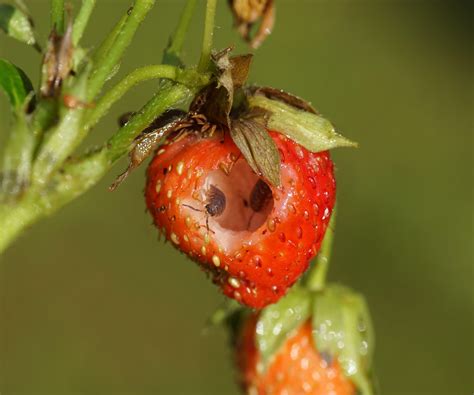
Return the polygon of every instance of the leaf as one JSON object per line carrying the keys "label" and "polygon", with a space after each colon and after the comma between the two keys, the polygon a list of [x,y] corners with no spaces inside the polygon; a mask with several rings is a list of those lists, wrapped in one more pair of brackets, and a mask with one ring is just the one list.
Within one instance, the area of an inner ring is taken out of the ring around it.
{"label": "leaf", "polygon": [[267,124],[268,128],[279,132],[287,136],[304,147],[313,152],[319,152],[338,147],[356,147],[357,144],[347,139],[336,132],[333,125],[327,120],[321,116],[311,112],[305,111],[281,101],[270,99],[262,95],[256,94],[248,97],[248,104],[250,108],[261,108],[269,112],[268,120]]}
{"label": "leaf", "polygon": [[325,353],[337,358],[346,376],[354,382],[362,395],[373,395],[373,388],[370,378],[372,367],[372,358],[374,343],[374,339],[371,321],[365,301],[363,297],[347,288],[339,285],[333,285],[328,287],[323,291],[315,294],[313,302],[312,322],[314,341],[320,353]]}
{"label": "leaf", "polygon": [[270,87],[264,87],[252,86],[247,88],[247,92],[253,95],[262,95],[270,99],[275,100],[281,101],[291,106],[314,114],[318,114],[317,110],[309,103],[303,99],[297,96],[287,92],[283,90]]}
{"label": "leaf", "polygon": [[262,360],[264,370],[272,357],[279,349],[292,331],[298,327],[306,321],[310,315],[310,295],[308,291],[299,287],[294,287],[288,294],[275,304],[269,306],[264,309],[259,316],[256,328],[256,341]]}
{"label": "leaf", "polygon": [[247,80],[249,73],[252,60],[253,56],[252,54],[247,54],[245,55],[241,55],[230,58],[230,63],[232,79],[234,84],[234,89],[243,86]]}
{"label": "leaf", "polygon": [[264,126],[261,123],[246,119],[238,119],[232,121],[232,126],[230,130],[230,134],[233,140],[242,153],[248,163],[255,173],[263,177],[275,186],[280,186],[280,155],[275,143]]}
{"label": "leaf", "polygon": [[0,29],[2,30],[11,37],[29,45],[36,45],[36,40],[34,34],[33,27],[30,18],[20,9],[8,4],[0,4]]}
{"label": "leaf", "polygon": [[15,111],[21,110],[29,93],[34,90],[33,89],[31,82],[22,70],[7,60],[0,59],[0,88],[5,92],[8,97],[12,107]]}

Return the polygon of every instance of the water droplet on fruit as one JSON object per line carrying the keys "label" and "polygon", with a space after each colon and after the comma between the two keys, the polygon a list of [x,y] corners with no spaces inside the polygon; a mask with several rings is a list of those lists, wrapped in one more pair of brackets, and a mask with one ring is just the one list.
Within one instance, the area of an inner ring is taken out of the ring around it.
{"label": "water droplet on fruit", "polygon": [[326,207],[323,214],[322,220],[324,220],[328,218],[330,214],[329,208],[327,207]]}

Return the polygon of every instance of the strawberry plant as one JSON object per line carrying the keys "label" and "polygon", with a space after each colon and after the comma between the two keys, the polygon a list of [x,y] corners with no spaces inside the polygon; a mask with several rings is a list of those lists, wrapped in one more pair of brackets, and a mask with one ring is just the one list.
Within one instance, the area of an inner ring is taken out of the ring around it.
{"label": "strawberry plant", "polygon": [[[39,42],[27,6],[19,0],[12,4],[0,4],[0,28],[8,35],[42,53],[41,80],[37,88],[12,60],[0,59],[0,87],[11,104],[11,128],[2,152],[0,172],[0,254],[29,226],[55,212],[90,189],[126,154],[130,164],[109,189],[115,190],[133,170],[150,157],[145,190],[146,205],[160,234],[202,268],[230,300],[212,316],[212,323],[226,323],[231,332],[243,390],[251,394],[356,394],[373,394],[372,367],[373,337],[368,311],[362,296],[341,285],[325,285],[334,228],[336,189],[334,167],[328,150],[357,145],[336,132],[335,127],[304,99],[274,88],[247,84],[253,55],[233,55],[231,47],[214,51],[212,43],[217,0],[207,0],[200,58],[196,66],[185,65],[180,53],[197,0],[187,0],[176,29],[164,51],[162,64],[140,67],[106,90],[105,83],[113,78],[139,26],[154,5],[155,0],[136,0],[106,37],[93,49],[82,46],[81,39],[97,1],[84,0],[76,13],[62,0],[51,0],[51,29],[47,43]],[[157,91],[138,111],[123,115],[118,130],[102,145],[82,152],[78,147],[117,101],[136,84],[153,79],[160,81]],[[239,34],[255,49],[262,44],[274,25],[275,1],[234,1],[229,2]]]}

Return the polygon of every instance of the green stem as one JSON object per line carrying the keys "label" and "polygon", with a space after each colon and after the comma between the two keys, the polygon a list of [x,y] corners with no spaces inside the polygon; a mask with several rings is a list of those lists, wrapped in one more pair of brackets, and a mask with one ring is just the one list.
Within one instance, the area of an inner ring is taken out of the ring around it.
{"label": "green stem", "polygon": [[186,34],[188,30],[191,19],[194,13],[195,7],[198,0],[188,0],[183,10],[177,27],[174,33],[171,38],[170,42],[168,46],[164,51],[163,62],[168,64],[177,65],[181,65],[182,63],[180,57]]}
{"label": "green stem", "polygon": [[179,71],[175,67],[168,65],[153,65],[151,66],[147,66],[134,70],[111,89],[104,94],[96,104],[94,108],[91,112],[87,120],[85,128],[90,129],[107,113],[111,106],[121,98],[128,91],[137,84],[152,79],[163,78],[175,80]]}
{"label": "green stem", "polygon": [[207,0],[204,31],[202,45],[201,55],[198,68],[199,71],[205,71],[209,68],[210,62],[210,57],[213,44],[214,24],[216,9],[217,0]]}
{"label": "green stem", "polygon": [[48,186],[49,190],[45,194],[41,185],[30,188],[25,196],[14,205],[0,205],[0,254],[28,227],[43,217],[53,213],[88,190],[98,182],[121,156],[128,152],[135,137],[158,116],[167,109],[177,106],[197,92],[199,86],[189,89],[182,85],[166,83],[164,87],[122,128],[113,136],[103,148],[99,150],[64,165],[61,172],[55,172],[52,181]]}
{"label": "green stem", "polygon": [[120,19],[97,49],[94,52],[92,59],[92,64],[99,65],[97,64],[102,64],[107,57],[109,53],[119,34],[122,30],[129,16],[126,12]]}
{"label": "green stem", "polygon": [[51,0],[51,28],[56,30],[59,35],[63,35],[65,26],[64,24],[65,20],[64,11],[64,0]]}
{"label": "green stem", "polygon": [[106,56],[100,58],[99,62],[94,65],[94,71],[89,82],[87,100],[92,101],[101,90],[103,86],[111,74],[114,68],[118,65],[123,54],[130,44],[137,29],[155,3],[155,0],[136,0],[134,7],[129,12],[128,18],[126,18],[121,29],[117,33],[113,42],[110,47]]}
{"label": "green stem", "polygon": [[324,289],[331,256],[336,220],[336,209],[334,209],[319,252],[312,267],[305,278],[306,285],[310,290],[317,291]]}
{"label": "green stem", "polygon": [[2,160],[2,167],[1,171],[3,176],[0,182],[0,200],[5,199],[5,200],[14,199],[28,186],[30,179],[32,158],[35,138],[28,126],[28,120],[21,109],[14,116],[14,120],[11,131],[6,142]]}
{"label": "green stem", "polygon": [[83,34],[96,3],[96,0],[82,0],[82,5],[80,10],[75,20],[73,28],[73,46],[77,46]]}

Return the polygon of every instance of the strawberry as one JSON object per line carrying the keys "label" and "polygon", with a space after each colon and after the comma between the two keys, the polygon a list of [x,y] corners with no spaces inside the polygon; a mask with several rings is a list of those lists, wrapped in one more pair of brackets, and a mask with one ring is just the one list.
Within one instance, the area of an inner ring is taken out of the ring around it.
{"label": "strawberry", "polygon": [[180,134],[163,145],[158,151],[149,166],[147,175],[146,202],[155,224],[174,245],[199,264],[222,290],[224,294],[250,307],[261,308],[280,299],[308,267],[309,261],[318,251],[335,203],[335,183],[332,163],[328,151],[313,153],[281,134],[273,131],[268,132],[280,155],[280,174],[281,184],[277,186],[266,181],[254,172],[228,133],[217,132],[210,136],[189,132]]}
{"label": "strawberry", "polygon": [[350,395],[356,394],[356,389],[353,383],[345,377],[339,363],[336,358],[332,358],[326,353],[319,353],[312,334],[311,321],[307,321],[290,333],[282,345],[274,355],[265,370],[260,367],[260,356],[256,343],[256,325],[257,317],[254,315],[244,323],[237,339],[236,348],[236,360],[240,375],[240,380],[245,393],[253,395]]}

